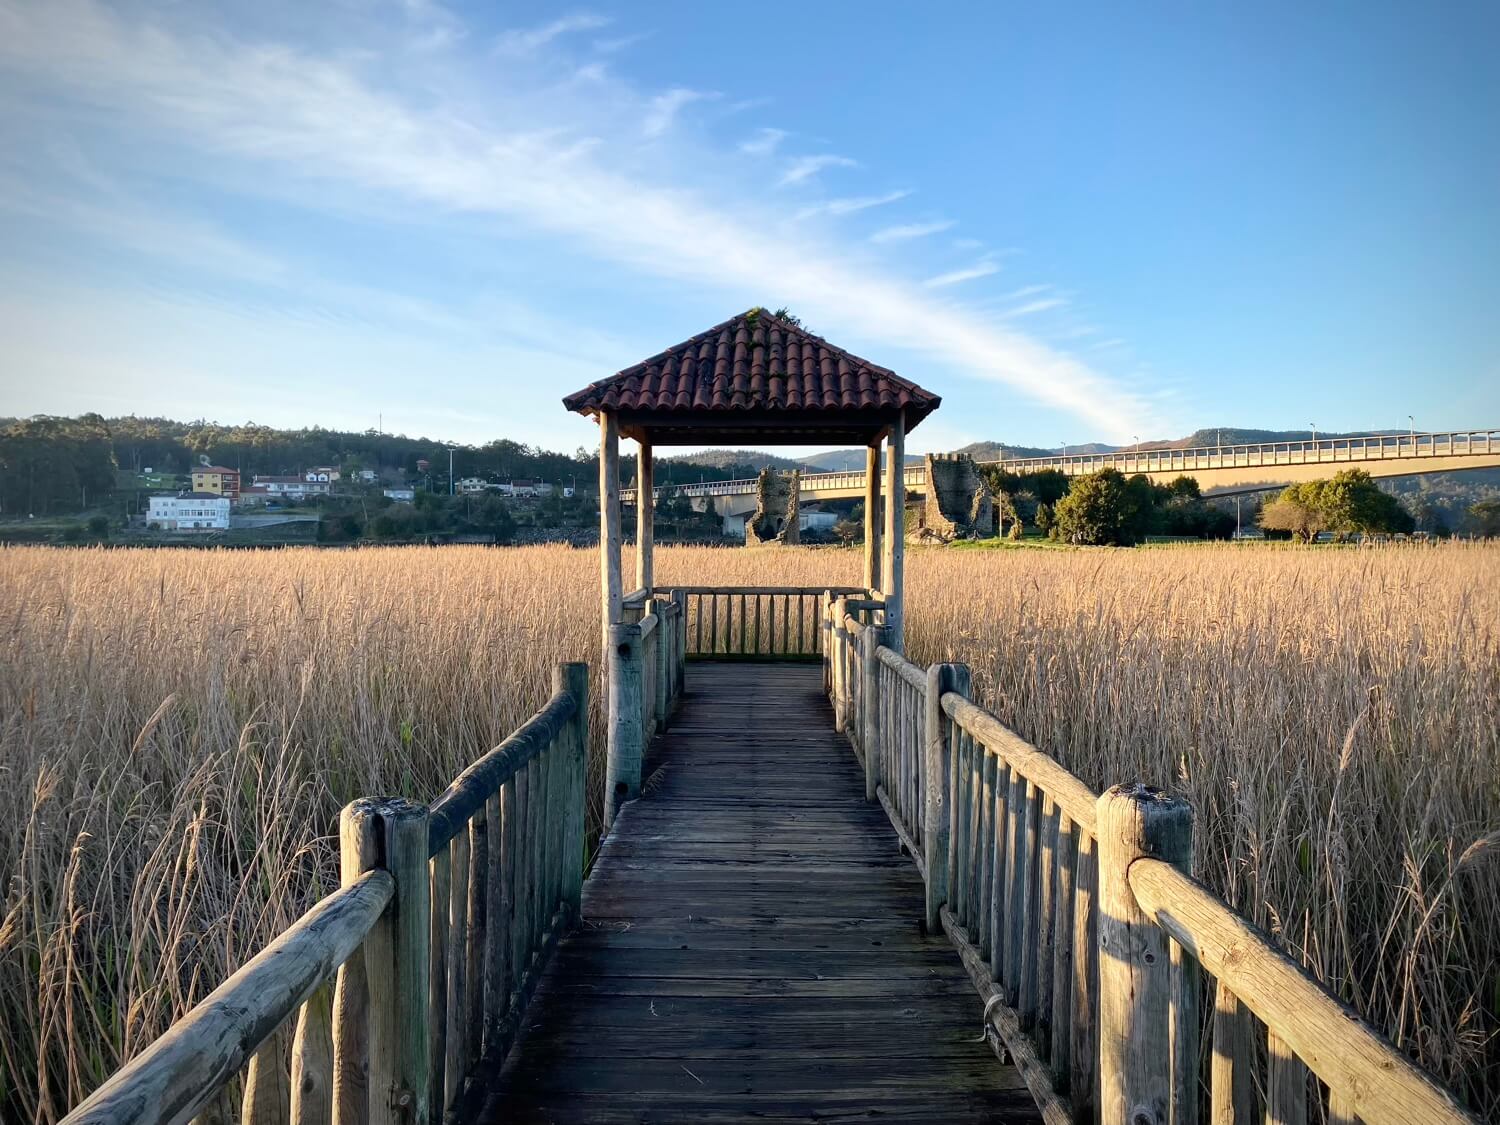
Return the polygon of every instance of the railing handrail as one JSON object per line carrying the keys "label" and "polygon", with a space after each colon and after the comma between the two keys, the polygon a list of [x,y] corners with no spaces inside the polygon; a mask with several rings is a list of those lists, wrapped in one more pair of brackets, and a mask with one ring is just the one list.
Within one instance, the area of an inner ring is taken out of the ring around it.
{"label": "railing handrail", "polygon": [[1250,922],[1237,914],[1200,882],[1163,861],[1144,856],[1131,862],[1126,876],[1139,904],[1153,920],[1233,993],[1301,1058],[1365,1125],[1407,1125],[1412,1122],[1477,1124],[1477,1119],[1353,1010],[1321,985]]}
{"label": "railing handrail", "polygon": [[1049,755],[1029,743],[989,712],[960,695],[948,692],[940,701],[945,713],[986,747],[992,750],[1016,772],[1045,792],[1060,806],[1069,819],[1092,837],[1095,833],[1095,806],[1099,795]]}
{"label": "railing handrail", "polygon": [[484,806],[485,802],[532,760],[550,746],[577,711],[577,702],[571,693],[559,690],[529,719],[497,746],[464,769],[429,806],[429,856],[436,855]]}
{"label": "railing handrail", "polygon": [[323,898],[63,1118],[64,1125],[173,1125],[191,1120],[250,1059],[258,1049],[359,948],[394,895],[396,882],[387,871],[373,870]]}

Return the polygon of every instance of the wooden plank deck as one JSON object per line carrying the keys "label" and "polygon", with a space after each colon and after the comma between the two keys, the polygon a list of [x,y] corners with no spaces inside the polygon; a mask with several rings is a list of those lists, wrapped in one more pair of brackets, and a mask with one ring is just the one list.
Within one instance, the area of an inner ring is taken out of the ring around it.
{"label": "wooden plank deck", "polygon": [[1033,1122],[1041,1119],[1018,1073],[981,1041],[981,1004],[951,945],[922,933],[923,887],[879,806],[863,800],[863,776],[843,736],[835,733],[818,665],[690,664],[685,695],[670,731],[653,745],[647,792],[622,813],[584,889],[585,926],[561,945],[531,1005],[528,1026],[495,1083],[480,1119],[489,1122],[677,1122],[857,1120]]}

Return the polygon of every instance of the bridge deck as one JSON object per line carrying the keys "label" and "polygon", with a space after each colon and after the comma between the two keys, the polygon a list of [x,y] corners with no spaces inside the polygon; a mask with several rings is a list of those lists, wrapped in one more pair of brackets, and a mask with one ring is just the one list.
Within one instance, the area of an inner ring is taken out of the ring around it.
{"label": "bridge deck", "polygon": [[956,954],[944,938],[921,934],[922,886],[878,805],[864,802],[862,773],[834,723],[816,665],[694,664],[672,729],[653,745],[654,781],[620,817],[584,890],[585,926],[562,944],[531,1006],[529,1024],[496,1084],[481,1119],[498,1122],[713,1122],[738,1120],[1037,1121],[1040,1117],[1017,1071],[1000,1063],[981,1037],[981,1005]]}

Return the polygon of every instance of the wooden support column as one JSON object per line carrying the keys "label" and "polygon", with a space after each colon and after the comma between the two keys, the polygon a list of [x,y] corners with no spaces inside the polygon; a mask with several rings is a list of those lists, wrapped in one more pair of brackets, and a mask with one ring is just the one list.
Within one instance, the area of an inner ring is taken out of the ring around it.
{"label": "wooden support column", "polygon": [[863,586],[873,594],[881,589],[881,481],[880,444],[878,440],[866,448],[866,473],[864,507],[864,555]]}
{"label": "wooden support column", "polygon": [[642,721],[642,646],[640,624],[622,624],[611,626],[608,656],[608,732],[604,829],[607,834],[622,805],[640,794],[644,741]]}
{"label": "wooden support column", "polygon": [[904,473],[905,451],[904,445],[905,421],[901,415],[892,426],[887,441],[887,473],[882,572],[881,577],[885,603],[885,623],[888,633],[887,646],[904,655],[903,589],[904,585],[904,516],[905,496]]}
{"label": "wooden support column", "polygon": [[602,611],[602,643],[607,654],[602,668],[608,669],[607,652],[610,628],[622,619],[621,537],[619,489],[619,441],[618,420],[612,412],[601,412],[599,419],[601,443],[599,467],[600,542]]}
{"label": "wooden support column", "polygon": [[1096,809],[1098,892],[1099,1051],[1100,1125],[1164,1125],[1173,1120],[1173,1051],[1168,1047],[1174,979],[1167,933],[1141,908],[1130,886],[1128,871],[1133,862],[1146,857],[1167,862],[1190,874],[1192,857],[1192,811],[1187,802],[1141,784],[1113,787],[1099,798]]}
{"label": "wooden support column", "polygon": [[654,519],[654,467],[652,446],[644,441],[640,443],[637,465],[636,494],[637,500],[636,569],[636,579],[635,588],[650,591],[653,585]]}

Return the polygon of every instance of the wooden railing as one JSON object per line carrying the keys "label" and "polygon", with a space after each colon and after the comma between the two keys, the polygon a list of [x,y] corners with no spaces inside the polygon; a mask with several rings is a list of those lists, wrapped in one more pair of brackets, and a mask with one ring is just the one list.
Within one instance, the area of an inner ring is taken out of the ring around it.
{"label": "wooden railing", "polygon": [[[505,741],[468,768],[429,806],[399,798],[355,800],[340,813],[341,884],[74,1109],[64,1125],[150,1125],[188,1121],[266,1123],[428,1123],[452,1115],[479,1090],[465,1087],[478,1068],[496,1066],[514,1040],[537,980],[560,935],[578,919],[583,872],[588,700],[587,665],[559,665],[550,702]],[[230,1099],[236,1084],[242,1088],[238,1115]]]}
{"label": "wooden railing", "polygon": [[[738,587],[680,586],[658,589],[656,594],[681,599],[684,615],[685,656],[689,659],[817,660],[822,651],[820,620],[821,598],[831,591],[824,587]],[[835,594],[866,594],[862,589],[843,587],[832,589]]]}
{"label": "wooden railing", "polygon": [[[880,801],[926,882],[928,930],[947,933],[983,999],[986,1025],[1016,1064],[1047,1121],[1134,1125],[1328,1122],[1332,1125],[1458,1124],[1478,1121],[1416,1065],[1191,875],[1192,809],[1185,802],[1144,786],[1116,787],[1101,796],[969,699],[968,668],[957,663],[915,667],[883,643],[883,628],[854,620],[839,600],[827,601],[825,677],[836,719],[865,767],[867,796]],[[1206,1076],[1199,1071],[1205,1036],[1213,1057]]]}

